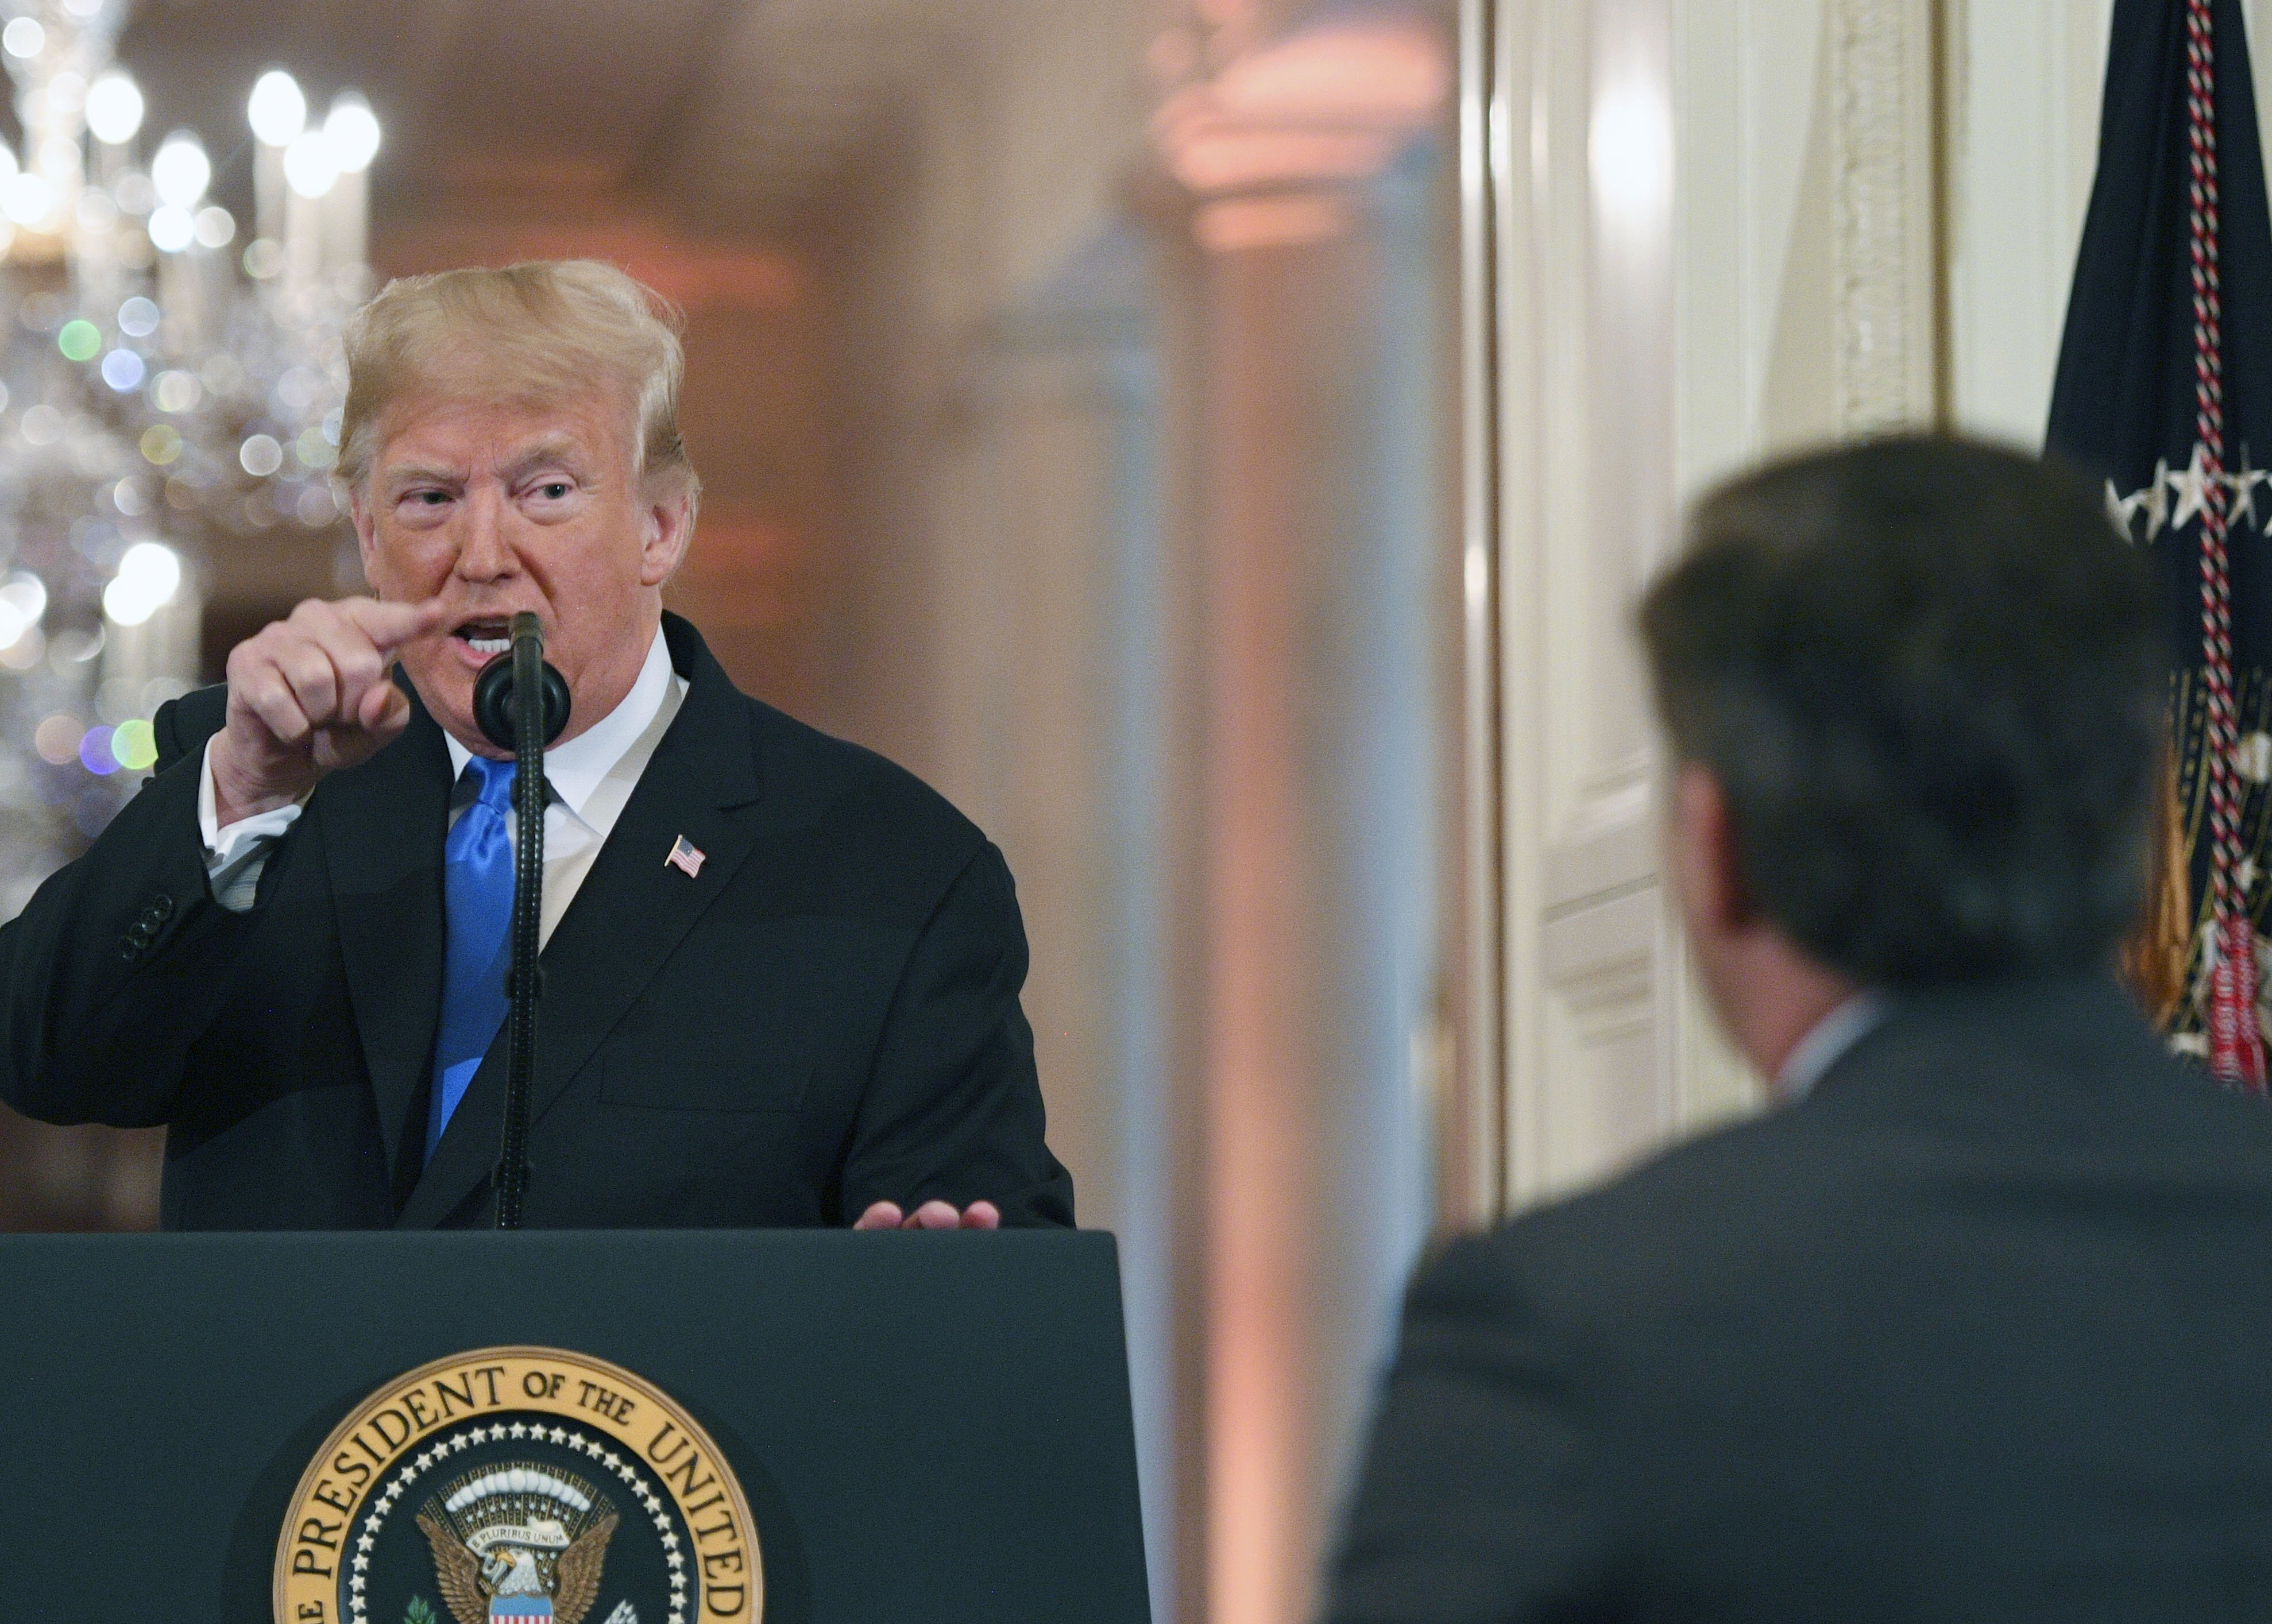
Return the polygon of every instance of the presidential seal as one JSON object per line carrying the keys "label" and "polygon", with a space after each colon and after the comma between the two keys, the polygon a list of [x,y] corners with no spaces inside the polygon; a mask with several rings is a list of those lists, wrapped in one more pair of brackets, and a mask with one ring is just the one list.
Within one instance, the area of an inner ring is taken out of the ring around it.
{"label": "presidential seal", "polygon": [[714,1442],[673,1400],[631,1373],[579,1354],[530,1346],[473,1351],[415,1369],[381,1388],[338,1426],[301,1479],[279,1541],[273,1587],[275,1624],[760,1624],[763,1583],[756,1532],[741,1488]]}

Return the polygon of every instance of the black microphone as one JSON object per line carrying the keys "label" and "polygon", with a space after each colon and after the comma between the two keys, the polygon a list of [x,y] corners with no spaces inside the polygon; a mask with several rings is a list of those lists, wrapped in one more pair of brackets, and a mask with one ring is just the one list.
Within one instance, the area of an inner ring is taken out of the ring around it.
{"label": "black microphone", "polygon": [[571,707],[569,689],[558,670],[542,660],[542,632],[536,615],[522,611],[512,617],[510,634],[512,649],[490,658],[476,677],[473,700],[475,718],[484,737],[499,748],[518,752],[519,733],[515,710],[518,694],[517,667],[523,647],[527,647],[541,671],[543,717],[542,742],[548,745],[566,728]]}
{"label": "black microphone", "polygon": [[511,617],[511,652],[498,655],[482,668],[475,684],[474,711],[482,731],[495,745],[514,751],[517,766],[513,793],[517,828],[508,994],[506,1097],[497,1182],[497,1228],[519,1228],[528,1171],[527,1159],[541,980],[539,958],[543,875],[544,748],[565,729],[571,708],[569,690],[559,672],[542,659],[542,632],[537,615],[523,611]]}

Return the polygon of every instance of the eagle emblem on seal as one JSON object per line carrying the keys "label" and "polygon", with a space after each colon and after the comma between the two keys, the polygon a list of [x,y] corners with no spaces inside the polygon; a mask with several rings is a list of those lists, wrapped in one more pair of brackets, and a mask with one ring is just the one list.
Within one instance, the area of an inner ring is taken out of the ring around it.
{"label": "eagle emblem on seal", "polygon": [[608,1542],[618,1525],[619,1516],[599,1490],[573,1474],[530,1463],[483,1467],[445,1486],[415,1515],[432,1552],[437,1588],[457,1624],[580,1624],[597,1599]]}

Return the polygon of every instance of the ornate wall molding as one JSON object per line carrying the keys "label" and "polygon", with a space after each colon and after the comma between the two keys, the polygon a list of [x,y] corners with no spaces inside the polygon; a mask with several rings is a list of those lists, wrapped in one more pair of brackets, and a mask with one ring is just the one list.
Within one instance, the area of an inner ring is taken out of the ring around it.
{"label": "ornate wall molding", "polygon": [[1654,1035],[1659,1021],[1661,898],[1654,886],[1548,922],[1544,933],[1546,984],[1563,999],[1579,1044],[1596,1050],[1622,1040]]}
{"label": "ornate wall molding", "polygon": [[1845,434],[1866,434],[1929,423],[1935,415],[1934,7],[1939,0],[1833,0],[1829,19],[1834,106],[1835,263],[1837,336],[1835,366],[1837,428]]}

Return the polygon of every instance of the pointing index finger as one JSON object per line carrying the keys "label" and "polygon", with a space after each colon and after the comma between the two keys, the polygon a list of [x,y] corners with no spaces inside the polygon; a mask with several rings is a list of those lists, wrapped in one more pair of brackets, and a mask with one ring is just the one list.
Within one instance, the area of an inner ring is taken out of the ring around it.
{"label": "pointing index finger", "polygon": [[404,644],[440,628],[445,623],[449,610],[439,595],[422,602],[409,603],[364,598],[343,599],[339,606],[343,615],[367,636],[382,655],[389,654]]}

